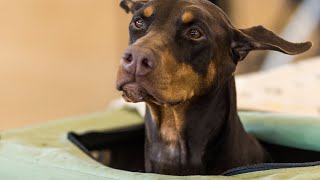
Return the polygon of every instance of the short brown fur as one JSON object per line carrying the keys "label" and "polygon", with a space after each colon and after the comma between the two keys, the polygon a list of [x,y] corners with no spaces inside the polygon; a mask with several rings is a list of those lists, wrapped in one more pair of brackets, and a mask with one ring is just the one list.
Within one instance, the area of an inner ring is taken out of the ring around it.
{"label": "short brown fur", "polygon": [[[129,102],[135,102],[146,101],[148,109],[145,119],[145,171],[152,173],[182,175],[219,174],[231,168],[247,165],[267,162],[270,160],[268,154],[256,139],[247,134],[240,121],[237,111],[235,82],[234,73],[237,63],[245,58],[250,51],[257,50],[274,50],[289,54],[299,54],[311,48],[311,42],[301,43],[292,43],[284,40],[261,26],[244,29],[236,29],[222,10],[208,1],[202,0],[167,0],[135,1],[123,0],[123,2],[134,2],[133,7],[129,3],[125,10],[131,9],[135,17],[133,21],[140,17],[140,23],[144,23],[142,27],[136,27],[134,22],[130,24],[130,46],[123,54],[117,80],[117,89],[123,92],[124,99]],[[151,16],[154,18],[142,18]],[[127,3],[122,3],[124,7]]]}

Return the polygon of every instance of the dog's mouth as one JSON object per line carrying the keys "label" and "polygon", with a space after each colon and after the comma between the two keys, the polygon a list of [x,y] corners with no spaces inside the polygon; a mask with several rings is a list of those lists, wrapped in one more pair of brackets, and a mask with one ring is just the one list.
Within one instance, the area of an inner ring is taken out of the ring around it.
{"label": "dog's mouth", "polygon": [[128,84],[124,84],[120,89],[123,93],[122,96],[127,102],[131,102],[134,103],[139,102],[146,101],[151,98],[151,95],[147,92],[145,88],[144,88],[140,85],[137,83],[126,83]]}
{"label": "dog's mouth", "polygon": [[182,101],[166,101],[162,100],[162,98],[157,96],[157,93],[150,89],[149,90],[143,86],[139,83],[135,82],[127,82],[129,83],[124,83],[117,87],[118,90],[123,92],[122,97],[123,97],[125,101],[133,103],[142,102],[150,102],[159,105],[163,105],[165,104],[169,106],[174,106],[178,105],[182,103]]}
{"label": "dog's mouth", "polygon": [[134,103],[141,102],[149,102],[147,101],[153,102],[157,102],[157,100],[149,93],[147,89],[143,87],[140,83],[134,82],[123,82],[117,86],[117,88],[118,90],[123,92],[122,97],[123,97],[125,101]]}

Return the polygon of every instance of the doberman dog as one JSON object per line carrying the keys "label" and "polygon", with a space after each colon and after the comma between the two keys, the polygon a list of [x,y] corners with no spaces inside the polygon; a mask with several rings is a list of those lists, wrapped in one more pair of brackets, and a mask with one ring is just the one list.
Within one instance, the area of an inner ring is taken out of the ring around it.
{"label": "doberman dog", "polygon": [[311,42],[299,43],[292,43],[283,39],[261,26],[252,27],[247,29],[238,29],[233,26],[224,12],[218,7],[208,0],[123,0],[120,5],[128,12],[132,12],[133,16],[129,26],[130,38],[130,46],[122,55],[116,83],[118,90],[123,92],[123,97],[126,101],[134,103],[144,101],[147,105],[147,112],[145,118],[145,140],[144,157],[145,171],[154,173],[176,175],[197,175],[218,174],[231,168],[247,165],[266,162],[270,160],[268,154],[256,139],[246,133],[240,121],[237,113],[235,79],[234,74],[237,63],[245,58],[251,50],[273,50],[292,55],[307,51],[311,46]]}

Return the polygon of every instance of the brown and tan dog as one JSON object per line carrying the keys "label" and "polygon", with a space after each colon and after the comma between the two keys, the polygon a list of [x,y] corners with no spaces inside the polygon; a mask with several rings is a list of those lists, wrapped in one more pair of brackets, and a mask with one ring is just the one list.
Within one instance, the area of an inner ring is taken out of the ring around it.
{"label": "brown and tan dog", "polygon": [[123,53],[117,79],[117,89],[123,92],[123,98],[129,102],[146,102],[148,109],[145,119],[145,171],[162,174],[184,175],[217,174],[234,167],[265,162],[269,161],[268,155],[257,140],[248,135],[244,130],[237,113],[235,81],[234,74],[237,63],[245,58],[250,51],[257,50],[273,50],[292,55],[307,51],[311,46],[311,42],[301,43],[292,43],[282,39],[270,31],[261,26],[244,29],[238,29],[233,26],[223,11],[211,2],[207,0],[131,0],[122,0],[121,5],[126,11],[134,13],[129,27],[130,37],[130,47]]}

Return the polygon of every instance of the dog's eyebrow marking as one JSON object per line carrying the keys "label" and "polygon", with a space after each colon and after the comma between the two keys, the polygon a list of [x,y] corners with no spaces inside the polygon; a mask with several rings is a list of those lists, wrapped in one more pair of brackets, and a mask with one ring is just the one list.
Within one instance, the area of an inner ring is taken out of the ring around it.
{"label": "dog's eyebrow marking", "polygon": [[143,12],[143,16],[148,17],[152,16],[154,12],[154,8],[151,6],[149,6],[145,8]]}
{"label": "dog's eyebrow marking", "polygon": [[181,18],[182,22],[186,24],[187,23],[191,22],[193,20],[194,16],[192,12],[188,11],[186,11],[182,16]]}

